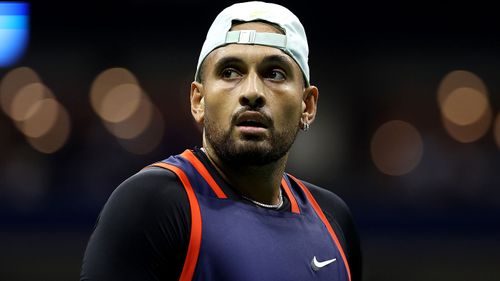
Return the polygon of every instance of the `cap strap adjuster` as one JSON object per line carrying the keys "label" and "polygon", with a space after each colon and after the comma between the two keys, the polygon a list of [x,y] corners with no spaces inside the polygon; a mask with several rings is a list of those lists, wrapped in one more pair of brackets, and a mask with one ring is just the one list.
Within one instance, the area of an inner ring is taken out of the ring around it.
{"label": "cap strap adjuster", "polygon": [[254,30],[241,30],[239,31],[231,31],[227,32],[226,37],[225,43],[227,44],[231,43],[244,44],[253,44],[264,45],[279,48],[286,48],[286,36],[282,34],[273,33],[257,32]]}
{"label": "cap strap adjuster", "polygon": [[255,43],[256,31],[254,30],[241,30],[239,33],[238,44],[253,44]]}

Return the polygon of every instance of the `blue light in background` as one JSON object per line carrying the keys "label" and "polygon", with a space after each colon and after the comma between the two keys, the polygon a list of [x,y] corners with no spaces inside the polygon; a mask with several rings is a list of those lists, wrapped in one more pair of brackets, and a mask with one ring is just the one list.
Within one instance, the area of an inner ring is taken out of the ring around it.
{"label": "blue light in background", "polygon": [[0,67],[6,67],[16,62],[23,54],[26,48],[29,37],[29,7],[27,3],[17,2],[0,2]]}

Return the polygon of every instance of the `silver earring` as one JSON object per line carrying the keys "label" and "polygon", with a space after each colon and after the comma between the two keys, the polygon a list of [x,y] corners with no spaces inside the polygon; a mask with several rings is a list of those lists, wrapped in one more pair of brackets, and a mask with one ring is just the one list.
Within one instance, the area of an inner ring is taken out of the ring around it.
{"label": "silver earring", "polygon": [[310,127],[310,123],[306,121],[304,121],[303,124],[303,130],[304,132],[308,131]]}

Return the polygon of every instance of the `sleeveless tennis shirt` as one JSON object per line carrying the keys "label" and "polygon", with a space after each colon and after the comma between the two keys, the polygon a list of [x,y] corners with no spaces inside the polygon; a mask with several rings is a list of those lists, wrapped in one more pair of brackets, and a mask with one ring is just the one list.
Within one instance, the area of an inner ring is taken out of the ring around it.
{"label": "sleeveless tennis shirt", "polygon": [[151,165],[167,169],[175,173],[179,178],[188,196],[191,214],[191,231],[188,249],[180,280],[215,281],[268,281],[284,280],[288,281],[329,280],[350,281],[351,277],[345,254],[333,229],[308,189],[301,181],[288,174],[284,174],[281,183],[283,194],[287,196],[291,204],[291,212],[286,212],[262,208],[237,201],[228,198],[217,184],[201,161],[189,150]]}

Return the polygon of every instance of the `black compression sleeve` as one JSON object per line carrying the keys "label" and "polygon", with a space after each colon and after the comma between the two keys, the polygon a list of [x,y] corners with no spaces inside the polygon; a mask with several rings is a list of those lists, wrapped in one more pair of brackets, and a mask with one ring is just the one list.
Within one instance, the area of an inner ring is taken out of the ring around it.
{"label": "black compression sleeve", "polygon": [[328,190],[303,181],[303,182],[309,189],[321,208],[338,237],[347,257],[350,268],[352,281],[362,281],[362,256],[359,237],[350,210],[344,201],[334,193]]}
{"label": "black compression sleeve", "polygon": [[111,280],[178,280],[182,269],[187,250],[190,228],[190,218],[189,203],[185,192],[176,175],[169,171],[158,168],[148,168],[127,179],[114,191],[101,211],[99,218],[84,255],[80,280],[104,281]]}

